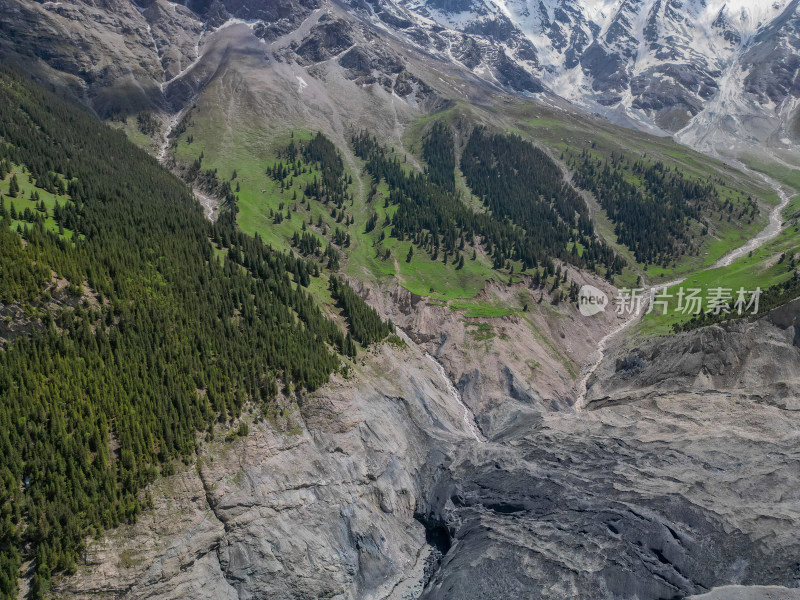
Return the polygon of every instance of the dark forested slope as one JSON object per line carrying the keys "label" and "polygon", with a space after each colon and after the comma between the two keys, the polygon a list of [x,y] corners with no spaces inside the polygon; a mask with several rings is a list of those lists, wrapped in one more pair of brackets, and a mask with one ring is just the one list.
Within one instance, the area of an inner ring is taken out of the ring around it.
{"label": "dark forested slope", "polygon": [[366,169],[376,183],[384,179],[390,191],[386,204],[398,207],[391,220],[393,238],[413,240],[414,244],[437,257],[440,251],[446,256],[459,257],[467,245],[474,245],[477,238],[493,261],[495,269],[502,268],[509,260],[520,261],[523,269],[534,269],[543,265],[552,272],[554,259],[609,275],[620,272],[624,264],[596,237],[585,206],[579,195],[566,183],[560,170],[546,154],[518,137],[489,133],[482,128],[475,128],[464,149],[460,166],[473,193],[481,200],[488,211],[478,212],[468,206],[455,190],[454,179],[455,159],[452,133],[446,125],[438,122],[428,133],[423,142],[423,150],[428,166],[426,174],[408,172],[398,158],[386,150],[374,137],[362,132],[353,136],[352,141],[356,154],[364,160]]}
{"label": "dark forested slope", "polygon": [[[319,387],[340,364],[339,352],[353,354],[353,344],[335,323],[324,317],[304,287],[317,270],[307,260],[278,252],[235,229],[230,213],[213,225],[206,221],[187,187],[119,133],[99,123],[93,115],[58,98],[19,75],[0,70],[0,161],[36,188],[62,181],[69,198],[71,237],[45,227],[41,218],[26,224],[11,217],[26,205],[37,206],[28,197],[4,198],[0,218],[0,311],[26,316],[31,333],[7,340],[0,354],[0,596],[16,597],[18,568],[27,557],[34,560],[33,596],[45,593],[52,571],[73,569],[84,537],[137,515],[142,507],[141,488],[177,460],[194,452],[199,429],[213,436],[213,423],[237,418],[248,402],[256,406],[274,399],[281,384],[287,394]],[[224,261],[215,257],[214,246],[228,252]]]}

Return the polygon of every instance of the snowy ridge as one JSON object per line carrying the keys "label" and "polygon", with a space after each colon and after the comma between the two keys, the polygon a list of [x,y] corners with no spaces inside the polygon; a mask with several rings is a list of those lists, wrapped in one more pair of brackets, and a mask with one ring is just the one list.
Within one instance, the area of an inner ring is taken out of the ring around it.
{"label": "snowy ridge", "polygon": [[[742,70],[742,56],[764,42],[770,29],[797,0],[380,0],[380,4],[409,19],[418,31],[445,42],[431,50],[446,59],[459,61],[488,80],[526,92],[509,73],[509,60],[554,93],[608,118],[656,131],[681,132],[684,140],[695,139],[685,133],[686,127],[703,129],[703,125],[714,120],[705,111],[722,114],[734,103],[741,113],[740,122],[755,110],[760,114],[769,103],[767,118],[783,119],[800,92],[785,84],[784,98],[754,101],[744,89],[775,88],[759,82],[743,81],[751,74]],[[776,48],[797,54],[800,47],[784,40]],[[766,52],[761,57],[761,63],[770,58]]]}

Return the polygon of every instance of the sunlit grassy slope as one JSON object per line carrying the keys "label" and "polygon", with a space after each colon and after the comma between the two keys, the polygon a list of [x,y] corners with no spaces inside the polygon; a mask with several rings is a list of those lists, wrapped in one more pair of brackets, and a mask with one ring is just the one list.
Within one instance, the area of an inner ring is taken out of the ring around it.
{"label": "sunlit grassy slope", "polygon": [[[343,250],[342,271],[361,280],[384,281],[395,279],[409,291],[451,304],[451,308],[481,314],[501,314],[509,308],[468,304],[490,279],[509,281],[509,271],[492,269],[490,261],[479,252],[473,261],[469,249],[462,270],[415,248],[409,260],[410,242],[389,238],[385,220],[392,207],[384,208],[387,187],[381,183],[374,198],[369,193],[372,183],[342,137],[336,141],[343,153],[346,169],[352,180],[349,190],[355,200],[344,211],[355,220],[348,227],[331,216],[329,207],[313,200],[307,208],[299,202],[304,185],[319,173],[313,169],[295,178],[290,187],[283,189],[264,172],[276,161],[277,153],[291,141],[307,139],[313,132],[293,128],[286,124],[268,124],[228,118],[220,106],[211,102],[199,102],[192,111],[186,129],[179,137],[175,151],[177,159],[187,165],[202,155],[202,168],[215,169],[220,180],[228,180],[238,197],[238,224],[246,233],[257,234],[276,248],[290,249],[292,236],[305,228],[327,244],[322,234],[339,228],[350,233],[351,244]],[[552,109],[521,102],[486,108],[454,103],[444,111],[421,118],[406,131],[401,144],[395,144],[394,150],[411,170],[422,164],[422,138],[432,122],[441,118],[450,122],[462,138],[470,123],[482,123],[520,135],[549,150],[554,159],[587,150],[600,159],[610,157],[611,153],[622,153],[650,161],[662,161],[690,177],[713,177],[723,199],[729,198],[736,204],[749,196],[758,199],[762,212],[751,224],[714,218],[699,255],[682,257],[668,267],[637,265],[631,252],[616,241],[613,224],[598,206],[594,206],[594,217],[598,233],[632,264],[614,282],[620,286],[635,287],[641,274],[649,282],[655,283],[698,271],[753,236],[765,224],[768,208],[778,200],[775,192],[754,176],[745,174],[721,162],[692,151],[668,139],[651,136]],[[484,210],[480,200],[471,195],[459,171],[455,179],[465,201],[476,210]],[[367,221],[375,213],[379,225],[369,233],[365,231]],[[664,322],[651,330],[663,331],[669,324]],[[276,223],[275,213],[290,217]],[[324,289],[314,291],[325,302]]]}
{"label": "sunlit grassy slope", "polygon": [[[709,232],[701,241],[701,250],[698,256],[684,256],[665,268],[658,265],[640,266],[649,282],[667,281],[711,265],[733,248],[740,246],[756,234],[767,222],[769,209],[778,202],[777,194],[755,175],[744,173],[716,159],[700,154],[665,137],[658,137],[622,128],[597,120],[590,120],[549,109],[521,105],[512,109],[515,125],[521,134],[530,136],[549,148],[557,157],[576,155],[585,150],[596,158],[607,159],[613,153],[651,162],[659,161],[674,168],[690,178],[711,178],[717,187],[722,201],[730,199],[736,211],[749,196],[760,202],[760,216],[748,224],[719,213],[708,215]],[[633,259],[616,241],[612,225],[603,214],[596,218],[599,232],[628,258]],[[691,233],[696,239],[702,236],[700,228],[695,226]],[[636,185],[635,177],[630,180]]]}
{"label": "sunlit grassy slope", "polygon": [[[26,208],[37,213],[37,203],[31,199],[31,193],[35,191],[38,195],[40,202],[44,202],[46,213],[39,213],[45,215],[44,227],[55,233],[59,233],[59,227],[52,215],[56,202],[63,206],[70,202],[68,195],[57,195],[36,187],[29,179],[28,174],[17,165],[12,165],[12,172],[0,181],[0,196],[5,201],[6,207],[10,212],[12,205],[20,218],[11,221],[11,229],[15,230],[19,227],[25,228],[32,225],[21,219]],[[15,173],[20,191],[14,199],[8,195],[11,179]],[[65,228],[60,233],[65,239],[72,239],[73,232]]]}
{"label": "sunlit grassy slope", "polygon": [[686,294],[693,289],[701,289],[699,296],[705,299],[709,297],[709,290],[716,288],[731,289],[735,298],[737,289],[751,291],[759,287],[763,290],[771,286],[789,279],[796,267],[794,257],[800,253],[800,196],[795,196],[783,211],[785,226],[783,230],[778,236],[750,254],[739,259],[729,266],[693,273],[680,285],[670,287],[667,292],[672,297],[666,315],[659,309],[645,316],[640,329],[642,334],[666,334],[672,332],[673,325],[690,319],[692,315],[676,311],[677,303],[676,295],[681,287]]}
{"label": "sunlit grassy slope", "polygon": [[[800,255],[800,195],[796,195],[783,210],[783,229],[778,236],[747,256],[742,257],[729,266],[693,273],[679,286],[672,286],[666,293],[675,296],[679,288],[683,288],[685,292],[692,288],[701,289],[700,297],[707,297],[709,288],[731,288],[734,292],[740,288],[751,291],[760,286],[762,290],[791,278]],[[665,315],[660,312],[654,312],[646,316],[638,331],[643,334],[667,334],[671,332],[674,325],[688,320],[691,316],[669,309]],[[800,171],[772,163],[755,161],[747,163],[750,168],[767,174],[789,190],[800,193]],[[670,308],[678,303],[673,299]]]}
{"label": "sunlit grassy slope", "polygon": [[[634,285],[641,274],[649,283],[668,281],[711,265],[728,252],[749,240],[766,224],[769,210],[778,201],[777,194],[755,174],[743,172],[723,162],[696,152],[665,137],[659,137],[615,126],[607,122],[525,102],[511,102],[500,106],[479,108],[461,103],[455,103],[442,112],[422,119],[407,131],[404,142],[420,161],[421,138],[429,123],[437,118],[447,120],[457,130],[466,122],[483,123],[521,136],[548,150],[553,158],[563,163],[584,151],[599,160],[609,159],[614,154],[652,163],[659,161],[690,178],[713,180],[722,201],[730,199],[736,211],[750,196],[758,202],[761,213],[751,222],[739,221],[720,212],[708,214],[709,232],[704,236],[699,225],[692,226],[691,235],[696,239],[702,238],[700,252],[697,256],[685,255],[667,266],[638,264],[632,252],[618,241],[614,232],[614,225],[597,203],[592,202],[593,216],[598,233],[633,266],[614,282],[620,285]],[[457,172],[456,183],[466,200],[480,209],[480,201],[472,196]],[[636,178],[629,175],[631,183],[638,184]]]}
{"label": "sunlit grassy slope", "polygon": [[[247,233],[259,235],[276,248],[289,248],[293,234],[302,232],[303,224],[326,244],[317,225],[320,221],[329,232],[337,228],[350,233],[351,247],[342,249],[346,257],[342,264],[345,272],[361,279],[386,280],[395,278],[410,291],[440,300],[473,298],[483,287],[487,279],[508,277],[508,273],[492,270],[490,262],[479,252],[475,260],[468,255],[461,270],[443,262],[441,256],[435,261],[417,249],[411,258],[407,260],[410,242],[397,240],[386,235],[385,217],[394,207],[385,208],[383,201],[388,192],[385,184],[380,184],[375,199],[367,200],[372,180],[362,172],[363,163],[347,155],[346,168],[353,181],[349,189],[354,199],[352,206],[345,206],[346,213],[354,218],[354,223],[348,227],[332,218],[329,209],[319,202],[312,201],[309,208],[299,206],[305,184],[320,174],[315,168],[296,178],[290,188],[281,190],[280,184],[272,180],[265,172],[267,167],[275,164],[277,153],[293,139],[298,142],[311,137],[312,131],[266,131],[244,124],[234,129],[223,127],[212,110],[205,112],[201,105],[192,114],[186,131],[180,136],[176,149],[176,158],[188,164],[203,155],[202,167],[216,169],[220,179],[230,179],[236,170],[236,179],[229,181],[238,197],[238,225]],[[378,214],[378,226],[367,234],[366,223],[373,213]],[[288,210],[292,217],[276,224],[271,214],[281,211],[285,216]],[[385,258],[387,248],[391,254]]]}

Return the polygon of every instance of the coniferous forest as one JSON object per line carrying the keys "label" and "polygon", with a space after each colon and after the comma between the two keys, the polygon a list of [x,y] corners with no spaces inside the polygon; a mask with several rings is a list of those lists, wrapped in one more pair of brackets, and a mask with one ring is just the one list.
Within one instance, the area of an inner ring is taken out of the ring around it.
{"label": "coniferous forest", "polygon": [[544,153],[517,137],[491,134],[480,128],[474,130],[462,153],[461,168],[473,193],[482,200],[488,211],[480,212],[469,207],[454,186],[455,159],[452,133],[446,125],[437,124],[427,133],[423,149],[428,165],[427,174],[407,172],[398,158],[381,146],[376,139],[363,132],[353,136],[352,141],[356,154],[366,161],[366,169],[376,182],[384,179],[391,189],[387,204],[398,206],[391,221],[391,235],[401,240],[410,239],[417,246],[433,253],[456,257],[469,245],[480,243],[493,260],[494,268],[502,268],[509,260],[520,261],[525,270],[546,266],[551,270],[555,257],[576,266],[609,274],[620,273],[624,263],[593,233],[593,228],[581,197],[566,184],[556,166]]}
{"label": "coniferous forest", "polygon": [[[73,570],[85,537],[136,517],[143,507],[142,488],[160,473],[169,473],[175,460],[187,460],[196,448],[198,431],[213,439],[215,423],[232,421],[247,408],[271,402],[281,389],[298,396],[323,384],[342,361],[338,354],[354,354],[353,340],[322,313],[305,288],[320,269],[311,260],[276,251],[235,228],[233,213],[227,212],[213,225],[206,220],[187,187],[119,132],[100,124],[93,115],[34,85],[23,76],[0,70],[0,163],[20,165],[35,186],[56,186],[63,181],[70,200],[69,219],[75,234],[69,239],[44,227],[40,220],[11,228],[12,218],[4,203],[0,217],[0,306],[24,312],[31,331],[8,341],[0,358],[0,596],[16,596],[17,574],[23,559],[34,559],[33,597],[45,595],[52,572]],[[353,334],[367,344],[390,330],[348,295],[345,302]],[[214,246],[227,252],[224,261],[215,257]]]}
{"label": "coniferous forest", "polygon": [[[510,220],[523,228],[528,236],[537,242],[542,251],[578,266],[596,270],[601,264],[607,273],[619,273],[624,265],[614,252],[597,238],[584,200],[565,180],[559,168],[545,152],[515,135],[491,134],[481,127],[474,129],[462,153],[461,168],[472,191],[498,219]],[[579,256],[578,247],[584,248]]]}
{"label": "coniferous forest", "polygon": [[[0,178],[9,189],[0,203],[0,388],[0,596],[16,597],[21,564],[33,561],[32,597],[45,597],[53,573],[74,571],[85,539],[136,517],[148,505],[144,487],[182,462],[188,465],[201,440],[214,440],[216,425],[230,426],[247,413],[257,415],[282,394],[299,402],[364,347],[388,337],[393,331],[338,273],[352,246],[349,228],[354,224],[352,180],[334,143],[322,134],[280,148],[277,161],[266,166],[266,174],[301,207],[318,201],[331,214],[331,228],[309,218],[290,239],[291,250],[280,252],[236,226],[237,191],[197,158],[185,175],[224,199],[219,219],[210,224],[187,186],[119,132],[100,123],[93,114],[37,86],[22,75],[0,68]],[[412,169],[399,155],[365,132],[352,134],[351,145],[373,181],[368,203],[383,195],[383,224],[373,209],[363,228],[411,242],[405,262],[424,252],[457,270],[480,252],[513,275],[514,263],[554,278],[555,288],[569,265],[613,278],[625,264],[596,233],[586,204],[546,152],[520,137],[474,127],[457,157],[455,133],[444,120],[433,124],[421,140],[425,172]],[[681,254],[697,252],[696,232],[710,211],[733,213],[733,202],[721,200],[713,182],[690,179],[664,165],[615,156],[603,161],[586,152],[568,159],[577,185],[592,192],[615,225],[616,236],[645,264],[666,264]],[[341,323],[328,318],[308,289],[321,277],[341,313]],[[762,307],[772,307],[797,295],[797,275],[788,282],[768,289]],[[704,315],[674,328],[686,330],[728,317]],[[738,218],[755,218],[757,207],[751,199],[736,206]],[[292,208],[281,203],[271,222],[292,218]],[[56,194],[54,205],[46,205],[38,193]],[[569,293],[574,302],[579,287],[572,281]]]}
{"label": "coniferous forest", "polygon": [[[691,234],[691,226],[707,231],[706,218],[716,210],[733,212],[733,205],[729,199],[723,203],[713,182],[692,179],[660,162],[651,163],[642,159],[633,160],[623,155],[612,155],[610,160],[600,160],[585,150],[578,156],[571,157],[569,162],[577,186],[592,192],[615,225],[615,233],[620,241],[632,250],[640,263],[666,265],[680,255],[698,253],[701,240]],[[754,218],[758,208],[752,198],[748,200],[735,216],[741,220]]]}
{"label": "coniferous forest", "polygon": [[366,346],[378,341],[393,333],[394,327],[391,323],[384,322],[375,310],[367,305],[362,300],[346,281],[333,275],[330,280],[330,288],[333,296],[341,306],[347,319],[354,338]]}
{"label": "coniferous forest", "polygon": [[454,147],[455,141],[451,128],[442,121],[437,121],[423,140],[423,154],[428,166],[427,175],[432,182],[451,192],[455,192],[455,158]]}

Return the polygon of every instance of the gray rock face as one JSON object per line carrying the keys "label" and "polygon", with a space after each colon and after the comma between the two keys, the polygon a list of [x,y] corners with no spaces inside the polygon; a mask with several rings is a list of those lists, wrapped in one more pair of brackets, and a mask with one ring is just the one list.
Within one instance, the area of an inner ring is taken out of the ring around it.
{"label": "gray rock face", "polygon": [[506,53],[501,51],[499,54],[494,68],[499,80],[502,84],[510,87],[515,90],[533,93],[543,92],[545,89],[543,85],[526,70],[520,65],[509,59]]}
{"label": "gray rock face", "polygon": [[795,302],[751,323],[736,323],[651,342],[607,361],[592,389],[592,410],[576,413],[519,414],[515,422],[488,447],[459,452],[448,465],[429,466],[431,484],[423,501],[427,523],[446,532],[446,553],[422,598],[678,598],[696,594],[704,598],[795,598],[800,577],[798,530],[800,526],[800,471],[796,447],[798,424],[796,376],[800,362],[795,336],[800,317],[800,302]]}
{"label": "gray rock face", "polygon": [[38,74],[48,80],[54,80],[88,102],[102,115],[127,114],[151,107],[161,100],[158,82],[168,80],[195,59],[195,45],[202,32],[202,23],[191,11],[182,6],[168,7],[166,3],[140,7],[130,2],[111,0],[103,4],[79,1],[67,3],[4,2],[0,7],[0,51],[10,63],[25,64],[25,70]]}
{"label": "gray rock face", "polygon": [[590,381],[589,403],[595,407],[615,403],[634,401],[643,394],[654,393],[725,392],[736,398],[753,399],[796,411],[800,406],[800,371],[796,368],[800,361],[800,301],[794,301],[755,321],[739,320],[670,337],[668,341],[652,340],[630,351],[621,351],[602,365],[594,381]]}
{"label": "gray rock face", "polygon": [[[459,377],[465,401],[478,380],[485,394],[508,394],[500,405],[470,401],[491,441],[481,442],[470,434],[463,406],[414,342],[406,350],[386,345],[366,358],[354,380],[338,380],[304,403],[301,411],[252,428],[249,438],[207,447],[194,468],[159,483],[152,491],[155,507],[138,525],[121,528],[89,546],[86,567],[57,587],[61,597],[178,598],[320,598],[665,598],[792,598],[800,581],[800,475],[797,439],[800,423],[796,405],[772,392],[794,384],[791,375],[800,372],[800,355],[793,339],[800,320],[800,303],[793,303],[760,319],[700,330],[609,356],[590,389],[590,409],[578,412],[549,409],[518,375],[508,349],[499,342],[492,352],[508,361],[508,369],[472,368]],[[438,343],[430,328],[454,337],[456,327],[420,298],[398,292],[378,297],[373,291],[370,299],[385,313],[390,309],[428,349]],[[445,343],[439,354],[447,365],[459,355]],[[739,389],[742,375],[750,378],[748,389]],[[511,338],[525,340],[516,328]]]}
{"label": "gray rock face", "polygon": [[429,495],[431,521],[446,523],[450,537],[450,548],[423,598],[529,597],[534,598],[679,598],[727,583],[796,585],[800,575],[797,565],[797,456],[793,447],[797,421],[794,415],[761,405],[736,405],[723,395],[703,394],[601,410],[567,419],[562,415],[526,420],[505,442],[513,448],[492,449],[460,459],[436,484]]}
{"label": "gray rock face", "polygon": [[158,483],[151,492],[156,507],[134,526],[123,526],[87,548],[85,569],[56,587],[59,597],[91,598],[100,595],[123,598],[386,598],[406,581],[411,588],[420,581],[426,555],[425,530],[414,518],[420,487],[419,471],[440,448],[453,448],[470,438],[461,408],[453,404],[446,382],[417,348],[399,349],[387,345],[367,358],[352,380],[336,380],[322,393],[306,399],[300,412],[277,416],[269,423],[251,425],[251,436],[237,441],[213,443],[203,451],[194,467]]}
{"label": "gray rock face", "polygon": [[219,26],[231,17],[250,20],[261,20],[265,26],[264,33],[266,38],[271,39],[291,31],[313,10],[319,8],[321,4],[320,0],[188,0],[181,2],[213,26]]}
{"label": "gray rock face", "polygon": [[312,28],[309,34],[295,50],[296,54],[310,63],[321,62],[341,53],[353,45],[354,40],[351,34],[351,26],[343,20],[322,19]]}
{"label": "gray rock face", "polygon": [[[295,35],[294,58],[307,67],[337,58],[355,44],[382,46],[377,36],[387,36],[395,54],[419,60],[424,71],[450,70],[486,89],[526,94],[555,93],[579,105],[628,126],[676,133],[681,141],[704,150],[734,156],[744,155],[756,144],[774,149],[783,159],[800,160],[793,143],[798,139],[800,104],[798,0],[734,0],[719,6],[700,0],[625,0],[614,5],[572,0],[348,0],[323,6],[322,0],[191,0],[177,4],[162,0],[57,3],[10,0],[0,7],[0,52],[9,61],[32,66],[44,78],[57,81],[104,116],[130,115],[145,110],[177,112],[198,92],[190,73],[201,61],[209,36],[234,20],[246,21],[253,35],[269,44]],[[407,68],[414,91],[402,80],[399,89],[412,104],[432,104],[430,90],[438,84],[418,71]],[[363,85],[379,84],[392,93],[396,72],[358,75]]]}
{"label": "gray rock face", "polygon": [[800,597],[800,590],[787,588],[779,586],[723,586],[705,594],[690,597],[695,600],[793,600]]}
{"label": "gray rock face", "polygon": [[800,65],[798,54],[800,50],[800,17],[797,12],[800,3],[794,0],[776,20],[758,34],[749,50],[744,55],[742,61],[745,68],[751,67],[744,81],[748,92],[756,96],[763,102],[771,101],[776,104],[782,103],[788,95],[800,97],[800,85],[797,75]]}

